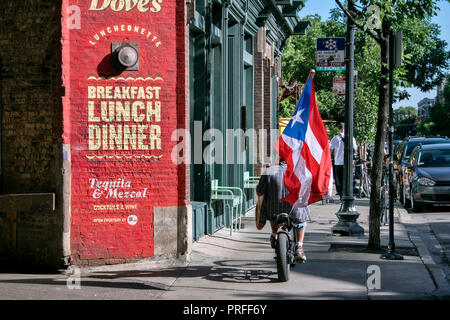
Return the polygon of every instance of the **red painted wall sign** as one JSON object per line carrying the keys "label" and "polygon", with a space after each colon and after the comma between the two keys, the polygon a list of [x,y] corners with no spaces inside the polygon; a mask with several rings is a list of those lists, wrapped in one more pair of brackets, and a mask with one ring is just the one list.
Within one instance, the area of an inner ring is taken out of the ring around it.
{"label": "red painted wall sign", "polygon": [[[65,0],[63,10],[63,65],[66,94],[64,101],[64,142],[71,145],[71,251],[75,259],[90,259],[148,257],[154,254],[153,221],[153,207],[177,206],[177,166],[172,163],[170,154],[174,144],[170,138],[177,125],[176,84],[176,0]],[[139,48],[139,70],[119,72],[112,67],[111,42],[137,43]]]}

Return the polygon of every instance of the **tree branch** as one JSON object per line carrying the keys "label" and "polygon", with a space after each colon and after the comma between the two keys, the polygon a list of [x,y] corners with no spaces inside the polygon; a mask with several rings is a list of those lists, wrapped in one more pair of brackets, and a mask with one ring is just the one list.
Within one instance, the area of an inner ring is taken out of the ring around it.
{"label": "tree branch", "polygon": [[353,11],[355,11],[355,13],[359,15],[363,15],[363,12],[356,7],[356,4],[353,3]]}
{"label": "tree branch", "polygon": [[[382,33],[381,35],[380,31],[375,29],[375,33],[370,29],[364,29],[364,25],[362,25],[356,21],[356,19],[352,16],[352,12],[345,8],[339,0],[335,0],[335,1],[339,7],[355,26],[365,32],[374,39],[377,43],[381,44],[383,40]],[[359,12],[362,14],[361,10]],[[357,11],[359,10],[354,10]]]}

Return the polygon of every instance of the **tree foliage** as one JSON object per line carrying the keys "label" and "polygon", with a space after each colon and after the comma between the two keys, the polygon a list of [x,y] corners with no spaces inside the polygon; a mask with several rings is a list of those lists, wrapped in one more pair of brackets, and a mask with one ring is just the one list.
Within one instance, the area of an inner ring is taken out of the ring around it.
{"label": "tree foliage", "polygon": [[[446,50],[447,41],[440,39],[441,31],[439,26],[431,22],[431,18],[439,11],[438,0],[370,0],[350,1],[358,4],[351,12],[342,5],[341,1],[337,0],[343,12],[355,22],[357,26],[381,46],[388,40],[388,34],[384,34],[382,26],[378,29],[371,28],[369,24],[374,14],[369,8],[373,5],[379,9],[380,18],[383,23],[395,32],[399,31],[403,33],[403,58],[404,66],[395,71],[395,85],[405,87],[416,87],[425,92],[435,87],[442,82],[449,67],[450,52]],[[410,95],[405,91],[397,91],[396,97],[400,100],[407,99]]]}
{"label": "tree foliage", "polygon": [[412,106],[408,106],[406,107],[399,107],[399,108],[394,110],[394,122],[398,121],[403,120],[406,118],[409,118],[410,115],[415,116],[417,116],[418,113],[416,108]]}
{"label": "tree foliage", "polygon": [[[450,52],[446,50],[447,42],[439,38],[441,31],[438,25],[431,23],[430,18],[421,19],[407,18],[402,25],[397,25],[396,30],[403,32],[404,50],[404,57],[405,63],[401,74],[397,75],[396,84],[405,87],[415,86],[425,92],[435,88],[442,82],[449,67]],[[399,99],[406,99],[409,95],[405,92],[399,92]]]}
{"label": "tree foliage", "polygon": [[[379,67],[378,56],[379,50],[372,39],[367,39],[362,32],[358,32],[356,38],[356,45],[358,49],[355,57],[358,68],[358,85],[355,91],[354,134],[357,141],[361,143],[373,141],[375,134],[375,130],[377,103],[376,97],[377,93],[377,71]],[[336,11],[330,19],[324,22],[318,15],[305,17],[311,24],[306,35],[301,37],[291,37],[283,54],[282,62],[283,78],[285,82],[292,76],[298,82],[304,83],[309,75],[310,70],[314,68],[316,61],[316,38],[333,37],[346,37],[345,17]],[[320,71],[315,73],[314,82],[318,107],[323,119],[338,122],[344,122],[344,96],[338,97],[332,92],[333,76],[345,76],[345,72]],[[280,117],[291,117],[295,109],[295,101],[293,99],[280,102]],[[330,136],[337,132],[336,126],[328,125]]]}
{"label": "tree foliage", "polygon": [[410,135],[414,135],[416,133],[415,129],[416,127],[417,113],[418,115],[417,108],[410,106],[405,107],[401,107],[395,110],[394,111],[394,139],[398,139],[400,140]]}
{"label": "tree foliage", "polygon": [[[418,134],[431,136],[437,135],[446,136],[450,137],[450,127],[448,124],[450,117],[450,84],[448,81],[441,97],[438,97],[439,102],[430,108],[430,116],[423,121],[419,122],[417,126],[417,130]],[[450,77],[447,79],[450,80]]]}

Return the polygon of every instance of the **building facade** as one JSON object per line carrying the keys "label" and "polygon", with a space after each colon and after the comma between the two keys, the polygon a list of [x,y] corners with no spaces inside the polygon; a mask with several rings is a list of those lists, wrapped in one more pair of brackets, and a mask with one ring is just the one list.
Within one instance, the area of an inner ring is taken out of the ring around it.
{"label": "building facade", "polygon": [[192,240],[230,224],[228,205],[211,198],[211,182],[244,190],[244,208],[253,204],[253,190],[244,189],[244,173],[259,175],[265,164],[273,159],[273,147],[278,119],[278,81],[281,76],[281,53],[288,36],[304,34],[307,25],[296,16],[303,5],[302,1],[247,0],[222,1],[116,0],[70,0],[54,1],[35,0],[31,1],[3,1],[0,6],[3,12],[0,39],[7,49],[0,52],[1,128],[0,258],[4,261],[55,268],[70,264],[91,265],[123,263],[148,258],[185,256],[189,254]]}
{"label": "building facade", "polygon": [[446,76],[441,83],[437,86],[437,90],[436,101],[439,103],[444,103],[445,100],[443,95],[444,93],[445,86],[447,85],[447,76]]}

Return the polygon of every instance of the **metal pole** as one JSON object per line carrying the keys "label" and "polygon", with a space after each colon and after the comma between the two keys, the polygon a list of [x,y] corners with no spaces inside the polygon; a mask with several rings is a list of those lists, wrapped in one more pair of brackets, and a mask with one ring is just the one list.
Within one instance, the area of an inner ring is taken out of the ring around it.
{"label": "metal pole", "polygon": [[346,72],[346,99],[345,120],[344,143],[344,177],[343,196],[342,198],[343,202],[347,202],[352,203],[354,199],[353,196],[353,121],[354,99],[354,39],[356,27],[352,25],[349,28],[349,33],[348,50],[349,54]]}
{"label": "metal pole", "polygon": [[[2,95],[0,95],[0,193],[3,193],[3,177],[2,158],[2,124],[3,112]],[[2,59],[0,56],[0,92],[4,92],[2,90],[2,85],[3,81],[2,77],[2,73],[1,73],[3,69]]]}
{"label": "metal pole", "polygon": [[394,128],[393,119],[394,115],[393,108],[393,81],[394,59],[394,35],[391,29],[389,37],[389,132],[388,137],[389,141],[389,240],[388,249],[387,253],[381,256],[382,259],[395,260],[402,260],[403,256],[395,252],[394,227],[394,190],[393,186],[394,180],[393,153],[393,138]]}
{"label": "metal pole", "polygon": [[[346,62],[346,90],[345,113],[345,121],[344,144],[345,148],[344,155],[344,168],[343,193],[340,210],[336,214],[340,221],[332,228],[332,233],[348,236],[359,236],[364,234],[364,230],[356,221],[359,215],[354,205],[353,188],[353,117],[354,95],[354,47],[356,27],[349,18],[347,21]],[[354,6],[353,1],[349,1],[349,9],[351,10]]]}

